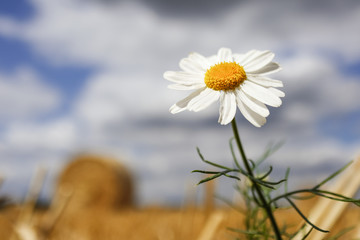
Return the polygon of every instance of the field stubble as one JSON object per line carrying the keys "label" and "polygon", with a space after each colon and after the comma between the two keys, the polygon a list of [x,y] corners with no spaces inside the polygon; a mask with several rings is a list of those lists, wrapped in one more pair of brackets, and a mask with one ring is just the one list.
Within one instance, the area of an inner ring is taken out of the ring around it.
{"label": "field stubble", "polygon": [[[7,240],[120,240],[204,240],[245,239],[244,235],[229,231],[228,228],[243,229],[244,214],[229,207],[215,207],[213,201],[214,185],[208,185],[203,205],[197,206],[189,204],[178,208],[160,206],[136,207],[133,201],[134,184],[130,174],[125,168],[113,161],[96,156],[79,156],[65,168],[59,179],[57,191],[49,208],[45,209],[35,209],[36,194],[31,189],[29,195],[33,197],[27,200],[23,205],[10,205],[0,210],[0,240]],[[355,228],[338,239],[346,240],[355,239],[355,235],[360,233],[359,228],[360,213],[359,209],[349,205],[331,229],[328,238],[349,227]],[[304,222],[293,209],[289,208],[275,210],[275,216],[281,226],[286,223],[290,231],[294,231]],[[303,200],[299,205],[304,214],[308,215],[318,199]],[[104,184],[111,187],[101,188]]]}

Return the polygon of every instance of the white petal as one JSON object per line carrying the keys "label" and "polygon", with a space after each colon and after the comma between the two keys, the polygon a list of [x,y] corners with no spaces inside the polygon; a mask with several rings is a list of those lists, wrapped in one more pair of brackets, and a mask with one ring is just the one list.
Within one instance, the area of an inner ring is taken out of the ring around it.
{"label": "white petal", "polygon": [[170,107],[169,111],[173,114],[179,113],[185,110],[186,110],[186,108],[182,108],[175,104],[174,104]]}
{"label": "white petal", "polygon": [[270,63],[263,67],[259,69],[254,71],[249,71],[245,73],[254,74],[262,74],[264,75],[276,72],[281,70],[281,68],[278,63],[272,62],[270,62]]}
{"label": "white petal", "polygon": [[238,63],[242,61],[242,60],[245,56],[245,54],[239,54],[235,53],[231,56],[233,56],[234,61]]}
{"label": "white petal", "polygon": [[232,52],[231,49],[227,48],[220,48],[217,55],[218,57],[218,61],[221,62],[232,62],[233,60],[232,56]]}
{"label": "white petal", "polygon": [[210,66],[212,66],[218,63],[219,63],[218,58],[218,56],[217,55],[213,55],[207,58],[209,62]]}
{"label": "white petal", "polygon": [[199,63],[203,68],[207,69],[211,66],[209,60],[207,58],[200,54],[195,52],[191,53],[190,53],[188,58],[194,61],[195,62]]}
{"label": "white petal", "polygon": [[285,93],[280,90],[279,90],[271,87],[267,89],[269,90],[274,94],[279,97],[285,97]]}
{"label": "white petal", "polygon": [[178,113],[183,111],[186,110],[188,104],[191,100],[197,96],[203,91],[207,88],[205,87],[200,89],[199,89],[193,92],[185,98],[181,100],[175,104],[170,107],[170,109],[169,109],[172,114]]}
{"label": "white petal", "polygon": [[265,51],[255,57],[250,61],[249,61],[243,65],[246,72],[256,71],[256,70],[260,69],[265,66],[272,61],[275,55],[270,51]]}
{"label": "white petal", "polygon": [[245,105],[239,100],[237,100],[237,105],[239,109],[245,118],[256,127],[260,127],[266,123],[266,118],[261,116],[254,112]]}
{"label": "white petal", "polygon": [[222,92],[220,99],[220,104],[219,117],[218,122],[223,125],[225,125],[231,122],[235,116],[236,112],[236,98],[234,92],[230,91],[226,91],[228,92]]}
{"label": "white petal", "polygon": [[240,85],[241,89],[247,94],[252,97],[270,106],[275,107],[279,107],[282,103],[281,99],[269,90],[266,88],[256,84],[250,81],[245,81],[244,83]]}
{"label": "white petal", "polygon": [[247,77],[247,79],[257,84],[261,85],[265,87],[283,87],[283,85],[282,81],[269,78],[264,76],[258,75],[254,75],[248,74]]}
{"label": "white petal", "polygon": [[237,95],[237,101],[239,101],[243,102],[246,106],[256,113],[263,117],[267,117],[270,113],[266,106],[264,104],[257,100],[247,95],[246,95],[241,89],[236,91]]}
{"label": "white petal", "polygon": [[188,58],[183,58],[182,60],[181,58],[179,65],[182,70],[186,72],[193,73],[205,73],[207,69],[207,66],[203,66],[201,62],[195,61],[194,59]]}
{"label": "white petal", "polygon": [[185,85],[204,82],[204,74],[196,73],[192,73],[179,71],[179,72],[172,71],[168,71],[163,74],[163,77],[167,80],[180,84],[187,84]]}
{"label": "white petal", "polygon": [[195,97],[188,103],[187,108],[190,111],[198,112],[206,108],[213,103],[219,99],[220,93],[219,91],[215,91],[211,89],[207,88],[205,90],[201,92],[198,96]]}
{"label": "white petal", "polygon": [[263,53],[263,51],[253,50],[248,51],[245,55],[244,54],[242,58],[238,58],[238,63],[243,66],[251,61],[255,58]]}
{"label": "white petal", "polygon": [[169,90],[170,89],[179,90],[189,90],[198,89],[203,87],[206,86],[204,83],[199,83],[195,84],[191,84],[187,85],[181,84],[174,84],[168,85]]}

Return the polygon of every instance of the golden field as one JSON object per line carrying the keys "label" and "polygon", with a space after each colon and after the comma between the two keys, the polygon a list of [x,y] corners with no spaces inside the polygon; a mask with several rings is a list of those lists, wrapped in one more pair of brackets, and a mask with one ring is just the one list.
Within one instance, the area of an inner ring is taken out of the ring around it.
{"label": "golden field", "polygon": [[[134,188],[130,173],[123,167],[111,160],[103,159],[93,156],[80,156],[67,166],[60,175],[57,187],[57,191],[50,206],[44,209],[35,208],[35,202],[38,190],[36,180],[28,197],[22,205],[5,205],[0,211],[0,240],[8,240],[112,240],[202,240],[245,239],[244,235],[232,232],[228,228],[243,229],[244,214],[229,207],[215,207],[211,195],[212,187],[209,187],[203,204],[198,205],[188,204],[178,208],[162,206],[137,207],[133,201]],[[338,239],[348,240],[357,238],[360,233],[359,229],[360,211],[354,206],[348,205],[336,221],[329,234],[324,235],[327,240],[349,226],[354,228]],[[290,232],[294,232],[303,222],[293,209],[277,209],[275,215],[280,225],[286,224],[289,228]],[[310,214],[317,200],[312,199],[303,201],[299,206],[306,215]]]}

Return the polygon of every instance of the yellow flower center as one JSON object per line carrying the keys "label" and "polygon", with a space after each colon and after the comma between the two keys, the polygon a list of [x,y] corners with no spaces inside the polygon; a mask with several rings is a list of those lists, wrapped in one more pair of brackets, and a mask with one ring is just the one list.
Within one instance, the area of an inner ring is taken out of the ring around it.
{"label": "yellow flower center", "polygon": [[209,68],[205,74],[204,81],[207,87],[217,91],[224,90],[224,91],[229,90],[233,90],[239,86],[247,77],[245,72],[242,66],[241,66],[235,62],[222,62]]}

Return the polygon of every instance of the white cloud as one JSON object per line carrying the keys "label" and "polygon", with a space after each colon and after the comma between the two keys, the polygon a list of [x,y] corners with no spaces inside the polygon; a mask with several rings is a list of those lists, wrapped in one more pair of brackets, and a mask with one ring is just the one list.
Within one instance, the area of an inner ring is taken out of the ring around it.
{"label": "white cloud", "polygon": [[7,35],[12,35],[28,41],[50,60],[66,63],[77,63],[116,68],[138,65],[144,68],[144,64],[155,60],[161,62],[157,57],[170,55],[166,52],[171,50],[171,55],[184,54],[184,50],[191,51],[200,49],[213,51],[223,45],[246,51],[250,48],[263,48],[280,49],[284,47],[291,48],[333,51],[350,58],[357,57],[360,38],[353,29],[355,23],[359,21],[360,5],[349,2],[339,5],[335,0],[327,3],[327,8],[319,8],[312,10],[312,4],[305,5],[298,2],[290,2],[274,4],[267,1],[254,3],[246,2],[236,5],[227,11],[213,17],[203,15],[197,18],[172,18],[168,15],[162,15],[145,6],[137,1],[123,1],[110,7],[99,3],[72,0],[60,1],[32,0],[38,14],[27,23],[17,23],[6,18],[0,18],[0,32]]}
{"label": "white cloud", "polygon": [[0,120],[16,120],[43,115],[55,110],[61,104],[61,97],[57,90],[44,83],[34,71],[29,68],[18,68],[15,73],[9,75],[0,73]]}
{"label": "white cloud", "polygon": [[[360,36],[353,29],[359,20],[359,6],[340,6],[332,1],[327,6],[327,10],[311,8],[299,2],[244,2],[215,16],[184,18],[159,13],[137,1],[122,1],[111,8],[91,1],[60,1],[32,0],[38,14],[24,24],[0,16],[0,34],[26,41],[47,61],[61,64],[94,66],[94,72],[72,104],[71,110],[59,119],[54,119],[44,123],[14,123],[9,125],[1,143],[1,151],[6,152],[13,151],[25,152],[29,149],[45,150],[50,155],[61,151],[70,152],[77,148],[112,151],[120,157],[123,150],[130,156],[129,165],[140,174],[143,184],[155,184],[154,190],[141,189],[143,196],[151,200],[153,191],[169,196],[178,196],[177,186],[183,183],[192,169],[205,167],[196,155],[195,148],[198,144],[205,154],[213,160],[228,163],[231,158],[227,142],[231,134],[230,126],[223,127],[215,125],[218,109],[216,105],[200,113],[183,113],[174,116],[168,113],[168,107],[188,94],[166,89],[167,82],[161,77],[165,70],[178,70],[178,61],[190,51],[197,51],[205,55],[212,55],[220,46],[230,46],[236,51],[246,51],[252,48],[273,49],[283,54],[276,56],[284,70],[276,76],[284,82],[286,95],[283,106],[279,109],[272,109],[268,123],[262,129],[255,129],[238,115],[241,134],[250,157],[256,158],[269,141],[286,139],[287,143],[274,158],[273,164],[301,167],[305,164],[310,167],[329,160],[347,161],[354,154],[358,141],[351,145],[344,143],[335,136],[326,136],[317,128],[320,123],[333,115],[359,111],[360,103],[356,99],[360,90],[359,83],[340,72],[336,64],[344,58],[348,60],[358,58]],[[60,99],[55,90],[45,86],[35,75],[19,73],[12,77],[0,77],[0,82],[6,90],[0,96],[0,104],[7,101],[13,103],[14,109],[8,109],[6,104],[0,106],[0,113],[10,119],[20,116],[36,115],[50,111],[58,106]],[[328,59],[328,53],[340,55],[341,59]],[[171,187],[165,179],[174,176]],[[209,119],[214,121],[214,126],[208,123]],[[6,79],[31,79],[4,81]]]}
{"label": "white cloud", "polygon": [[77,139],[76,127],[74,126],[74,122],[67,119],[58,119],[47,123],[19,123],[9,124],[5,134],[4,133],[3,141],[5,145],[13,149],[13,150],[18,149],[21,151],[55,151],[53,152],[62,151],[72,151],[76,145]]}
{"label": "white cloud", "polygon": [[261,47],[274,49],[275,47],[280,49],[286,47],[305,50],[332,52],[336,52],[341,56],[351,59],[358,59],[359,46],[356,42],[360,41],[360,36],[354,32],[354,24],[360,20],[360,5],[353,1],[321,1],[317,2],[309,1],[291,1],[283,2],[279,1],[275,3],[267,1],[259,1],[255,3],[249,2],[243,3],[226,13],[218,25],[223,27],[224,31],[219,33],[237,40],[237,45],[257,48]]}
{"label": "white cloud", "polygon": [[328,117],[345,114],[351,112],[360,110],[360,102],[355,100],[357,94],[360,90],[360,83],[355,79],[347,76],[343,73],[339,72],[340,68],[336,65],[336,61],[332,61],[327,58],[311,53],[304,54],[300,53],[289,59],[284,59],[283,66],[284,70],[278,74],[281,79],[283,79],[287,96],[285,99],[286,108],[283,112],[285,119],[290,122],[303,122],[310,125],[324,120]]}
{"label": "white cloud", "polygon": [[[34,0],[33,2],[39,14],[28,23],[23,23],[15,24],[4,17],[0,22],[0,32],[27,40],[32,43],[34,47],[52,61],[64,63],[83,63],[97,66],[116,67],[137,62],[136,58],[140,59],[146,57],[146,54],[140,55],[141,51],[146,51],[144,43],[144,39],[154,42],[155,40],[153,30],[156,25],[159,24],[159,19],[147,9],[135,2],[123,2],[120,7],[110,8],[92,2],[64,1],[52,1]],[[10,31],[11,27],[15,27],[18,31]]]}
{"label": "white cloud", "polygon": [[106,74],[104,75],[97,75],[88,80],[87,84],[79,95],[77,102],[74,106],[75,115],[80,119],[91,129],[95,130],[100,128],[104,125],[116,122],[120,122],[126,112],[125,109],[126,103],[123,98],[123,92],[127,90],[123,88],[118,75]]}

